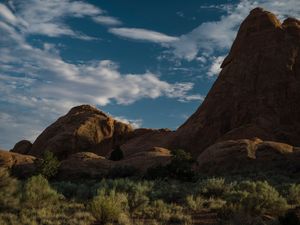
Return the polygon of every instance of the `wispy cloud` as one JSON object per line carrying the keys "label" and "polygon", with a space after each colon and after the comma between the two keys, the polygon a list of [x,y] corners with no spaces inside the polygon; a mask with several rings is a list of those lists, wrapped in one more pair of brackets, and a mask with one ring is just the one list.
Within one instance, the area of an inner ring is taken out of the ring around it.
{"label": "wispy cloud", "polygon": [[115,119],[121,122],[129,124],[134,128],[137,129],[135,128],[140,128],[142,126],[143,120],[141,119],[130,119],[126,118],[123,116],[114,116],[114,120]]}
{"label": "wispy cloud", "polygon": [[114,34],[125,38],[143,41],[145,41],[157,43],[164,43],[173,42],[177,40],[178,40],[178,38],[173,36],[170,36],[165,34],[150,30],[137,28],[112,28],[108,31]]}
{"label": "wispy cloud", "polygon": [[221,65],[223,61],[225,58],[225,56],[219,56],[217,57],[213,56],[212,58],[211,56],[210,62],[211,60],[211,64],[208,70],[207,75],[210,77],[217,75],[221,72]]}
{"label": "wispy cloud", "polygon": [[99,15],[101,16],[97,16],[93,18],[94,21],[100,24],[106,25],[113,26],[121,25],[123,23],[120,20],[114,17],[109,16],[105,16]]}
{"label": "wispy cloud", "polygon": [[19,0],[10,1],[7,6],[3,4],[0,5],[0,15],[8,22],[18,27],[25,34],[35,34],[53,37],[68,36],[75,38],[86,40],[91,40],[96,39],[85,35],[80,32],[73,29],[67,25],[66,20],[69,18],[80,18],[87,17],[100,24],[110,25],[112,26],[121,24],[121,22],[116,18],[107,15],[105,11],[93,5],[83,1],[59,0],[29,0],[23,1]]}
{"label": "wispy cloud", "polygon": [[168,53],[179,59],[190,61],[201,58],[201,60],[208,61],[213,57],[214,57],[208,73],[210,76],[219,71],[215,67],[220,64],[221,56],[228,51],[236,35],[239,26],[242,21],[254,7],[262,7],[266,10],[274,12],[281,20],[289,16],[300,18],[300,1],[296,0],[277,1],[259,0],[243,0],[236,4],[209,5],[203,7],[206,8],[215,9],[224,11],[226,13],[219,19],[221,20],[205,22],[201,24],[189,33],[179,36],[177,41],[171,42],[167,45],[169,49]]}
{"label": "wispy cloud", "polygon": [[[196,60],[202,63],[212,63],[206,67],[210,68],[207,73],[210,76],[216,75],[221,70],[216,66],[219,66],[224,54],[228,51],[235,37],[240,24],[253,8],[258,7],[262,7],[273,12],[281,19],[282,19],[288,16],[300,17],[300,1],[298,0],[275,1],[263,0],[242,0],[235,4],[228,4],[206,5],[199,8],[206,9],[214,9],[223,11],[224,15],[219,20],[213,21],[209,21],[202,23],[196,28],[189,32],[176,37],[156,32],[151,30],[132,28],[113,28],[109,30],[112,33],[122,37],[134,40],[138,40],[147,41],[159,44],[166,49],[165,54],[168,55],[160,58],[168,59],[172,61],[179,60],[191,61]],[[178,12],[179,17],[183,15],[182,12]]]}
{"label": "wispy cloud", "polygon": [[[0,146],[5,147],[18,140],[25,138],[33,140],[35,135],[58,116],[66,112],[75,105],[84,103],[103,106],[113,102],[120,104],[127,105],[144,98],[154,99],[160,97],[173,98],[182,101],[197,100],[197,95],[189,95],[194,83],[186,82],[170,83],[163,80],[157,75],[149,71],[142,73],[121,73],[118,63],[108,60],[82,62],[78,64],[65,61],[60,55],[59,49],[53,44],[46,43],[40,48],[33,46],[27,41],[27,35],[19,28],[23,26],[19,19],[7,6],[0,4],[1,13],[0,28],[0,90],[1,98],[0,111],[1,131]],[[82,12],[74,15],[81,17],[87,13],[98,12],[93,8],[85,7]],[[141,121],[132,119],[127,121],[139,126]],[[60,26],[56,34],[63,34]],[[77,9],[76,4],[72,10]],[[14,129],[19,129],[18,133]],[[22,110],[22,116],[19,115]]]}

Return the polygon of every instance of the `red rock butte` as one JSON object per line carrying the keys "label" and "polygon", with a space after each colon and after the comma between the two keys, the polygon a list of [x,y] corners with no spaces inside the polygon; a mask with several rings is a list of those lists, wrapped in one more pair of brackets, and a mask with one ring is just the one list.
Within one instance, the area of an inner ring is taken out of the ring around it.
{"label": "red rock butte", "polygon": [[222,64],[222,70],[203,103],[198,109],[176,132],[176,136],[172,146],[186,149],[198,156],[205,148],[219,141],[232,139],[253,138],[257,137],[264,140],[284,142],[293,145],[300,146],[300,30],[300,21],[289,17],[282,24],[275,15],[260,8],[255,8],[241,25],[236,38],[228,55]]}
{"label": "red rock butte", "polygon": [[[129,125],[120,122],[91,106],[85,105],[75,107],[43,131],[33,144],[25,140],[17,143],[11,153],[0,151],[0,166],[13,167],[13,161],[22,169],[25,165],[32,170],[30,166],[36,157],[41,157],[46,150],[52,151],[62,162],[60,172],[61,177],[75,177],[79,175],[98,177],[104,172],[117,165],[131,165],[142,171],[155,165],[169,163],[171,156],[169,149],[183,149],[191,152],[198,162],[199,170],[204,172],[231,171],[254,168],[274,170],[276,168],[294,174],[300,172],[300,62],[300,21],[290,17],[282,23],[277,19],[275,15],[260,8],[255,8],[241,25],[236,38],[228,55],[222,64],[222,70],[201,106],[197,110],[186,122],[175,131],[171,131],[167,129],[154,130],[150,129],[134,129]],[[115,146],[120,146],[124,153],[125,158],[119,162],[112,162],[106,158]],[[36,156],[30,158],[26,154]]]}

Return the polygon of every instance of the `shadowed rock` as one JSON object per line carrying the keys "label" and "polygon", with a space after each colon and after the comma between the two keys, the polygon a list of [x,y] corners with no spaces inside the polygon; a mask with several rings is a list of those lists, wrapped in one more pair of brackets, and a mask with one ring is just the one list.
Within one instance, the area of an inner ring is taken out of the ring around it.
{"label": "shadowed rock", "polygon": [[196,156],[209,146],[222,140],[239,139],[251,139],[257,137],[264,140],[284,142],[296,146],[300,146],[300,37],[300,23],[297,19],[287,18],[282,25],[275,15],[260,8],[255,8],[241,25],[229,54],[225,59],[222,65],[222,71],[200,107],[176,132],[172,147],[178,147],[188,150]]}
{"label": "shadowed rock", "polygon": [[26,140],[21,140],[23,141],[19,141],[18,144],[17,142],[11,151],[12,152],[23,154],[28,154],[30,151],[32,147],[32,143],[30,141]]}
{"label": "shadowed rock", "polygon": [[96,178],[100,178],[106,176],[108,172],[112,169],[116,167],[122,168],[127,167],[135,168],[141,174],[145,173],[149,167],[160,165],[164,165],[170,162],[171,156],[169,150],[161,148],[152,148],[148,150],[134,154],[129,157],[119,161],[112,161],[100,156],[90,152],[82,152],[71,155],[67,159],[62,161],[60,167],[58,176],[62,179]]}
{"label": "shadowed rock", "polygon": [[35,170],[35,167],[34,162],[36,158],[32,156],[15,153],[3,150],[0,150],[0,168],[10,169],[14,173],[19,177],[24,178],[22,177],[27,177],[33,174]]}
{"label": "shadowed rock", "polygon": [[204,150],[198,157],[199,171],[201,172],[213,174],[218,173],[238,173],[254,171],[259,172],[270,171],[277,172],[275,171],[285,172],[290,175],[295,174],[300,174],[300,166],[299,162],[300,158],[300,149],[284,143],[266,141],[256,138],[251,140],[247,139],[223,141],[213,145]]}

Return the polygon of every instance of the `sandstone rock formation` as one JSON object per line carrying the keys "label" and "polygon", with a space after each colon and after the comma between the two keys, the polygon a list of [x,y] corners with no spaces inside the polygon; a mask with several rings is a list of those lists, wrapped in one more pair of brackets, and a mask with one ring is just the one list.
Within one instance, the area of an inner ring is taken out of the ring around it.
{"label": "sandstone rock formation", "polygon": [[26,140],[22,140],[17,143],[15,145],[11,151],[12,152],[23,154],[28,154],[32,147],[32,143],[30,141]]}
{"label": "sandstone rock formation", "polygon": [[300,149],[284,143],[268,141],[263,141],[257,138],[251,139],[253,140],[248,139],[232,140],[220,142],[213,145],[204,150],[198,157],[199,171],[212,174],[219,173],[238,173],[254,171],[258,171],[262,172],[279,170],[281,172],[285,172],[289,174],[300,174]]}
{"label": "sandstone rock formation", "polygon": [[32,156],[26,155],[10,152],[4,150],[0,150],[0,168],[11,169],[12,171],[17,173],[19,177],[25,177],[29,175],[32,175],[35,169],[34,162],[36,158]]}
{"label": "sandstone rock formation", "polygon": [[140,152],[142,152],[148,149],[152,149],[156,147],[164,148],[168,148],[171,137],[175,133],[170,130],[166,129],[157,129],[159,130],[140,128],[142,129],[137,129],[132,132],[128,135],[128,141],[125,142],[121,147],[121,148],[124,153],[125,158],[133,154]]}
{"label": "sandstone rock formation", "polygon": [[164,165],[170,162],[171,156],[169,150],[161,148],[152,148],[147,151],[139,152],[119,161],[111,161],[105,158],[90,152],[81,152],[71,155],[67,159],[62,161],[59,171],[58,177],[65,179],[91,178],[100,178],[107,175],[108,172],[115,167],[121,168],[128,167],[135,168],[141,174],[146,172],[149,167],[160,165]]}
{"label": "sandstone rock formation", "polygon": [[122,144],[126,135],[134,129],[129,125],[115,120],[104,113],[93,107],[88,105],[82,105],[73,108],[64,116],[60,118],[54,123],[44,130],[41,135],[37,138],[28,154],[40,157],[44,154],[42,153],[47,150],[53,152],[59,159],[63,159],[74,153],[87,151],[96,153],[103,156],[108,154],[114,146]]}
{"label": "sandstone rock formation", "polygon": [[250,139],[257,137],[264,140],[284,142],[296,146],[300,146],[300,29],[300,21],[290,18],[281,23],[273,14],[260,8],[255,8],[241,25],[229,54],[225,59],[222,65],[222,71],[202,104],[198,109],[176,132],[172,147],[179,147],[190,151],[194,155],[198,155],[209,146],[219,141],[233,139]]}

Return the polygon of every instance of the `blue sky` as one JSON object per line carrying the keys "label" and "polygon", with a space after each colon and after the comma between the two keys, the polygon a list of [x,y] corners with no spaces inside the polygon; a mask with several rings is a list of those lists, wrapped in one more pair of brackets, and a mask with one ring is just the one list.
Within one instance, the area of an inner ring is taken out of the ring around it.
{"label": "blue sky", "polygon": [[120,120],[132,123],[135,127],[166,128],[175,129],[185,121],[200,105],[220,71],[219,66],[228,52],[241,21],[246,17],[251,9],[260,6],[277,14],[283,20],[287,15],[299,18],[300,12],[300,0],[275,1],[271,0],[242,1],[234,0],[166,0],[162,1],[154,0],[130,0],[126,1],[114,0],[25,0],[1,0],[0,5],[0,138],[0,148],[9,149],[19,140],[26,139],[33,141],[41,131],[76,104],[92,104]]}

